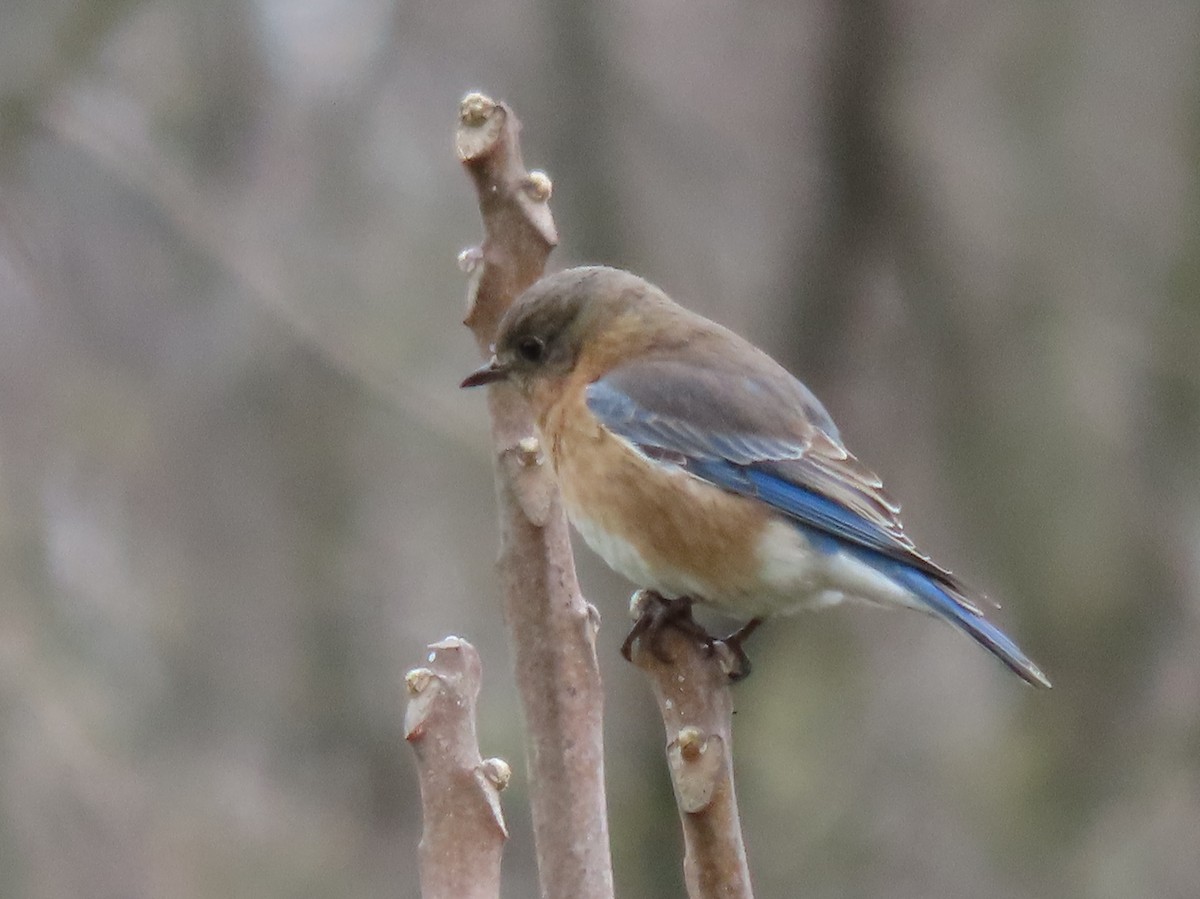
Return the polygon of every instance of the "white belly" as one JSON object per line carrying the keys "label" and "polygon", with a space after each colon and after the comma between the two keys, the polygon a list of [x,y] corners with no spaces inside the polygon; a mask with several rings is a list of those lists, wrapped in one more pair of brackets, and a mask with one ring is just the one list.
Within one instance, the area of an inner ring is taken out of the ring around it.
{"label": "white belly", "polygon": [[790,613],[802,609],[834,605],[846,599],[857,599],[884,605],[915,606],[908,591],[845,551],[825,552],[813,546],[801,530],[782,520],[769,524],[758,543],[758,577],[734,590],[718,590],[683,571],[652,569],[631,543],[602,529],[586,518],[573,517],[572,522],[586,543],[614,570],[638,586],[652,589],[669,598],[686,595],[735,616],[754,617]]}
{"label": "white belly", "polygon": [[610,568],[641,587],[658,590],[662,592],[652,572],[642,556],[628,541],[601,528],[589,519],[571,515],[571,522],[592,551],[601,557]]}
{"label": "white belly", "polygon": [[653,590],[667,598],[690,596],[699,601],[719,606],[724,605],[718,598],[710,598],[710,592],[702,582],[682,571],[652,568],[630,542],[601,528],[589,519],[573,516],[571,522],[592,551],[601,557],[609,567],[638,586]]}
{"label": "white belly", "polygon": [[834,605],[846,599],[860,600],[883,605],[898,605],[921,608],[911,593],[854,555],[843,550],[829,552],[814,547],[802,531],[786,521],[780,520],[769,525],[758,544],[764,590],[767,602],[776,614],[794,611],[802,608]]}

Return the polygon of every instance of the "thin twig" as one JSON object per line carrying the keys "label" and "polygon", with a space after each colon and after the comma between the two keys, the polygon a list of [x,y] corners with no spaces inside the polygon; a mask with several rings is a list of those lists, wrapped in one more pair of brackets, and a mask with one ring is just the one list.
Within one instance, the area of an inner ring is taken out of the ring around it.
{"label": "thin twig", "polygon": [[[504,609],[526,727],[531,806],[541,894],[546,899],[612,899],[613,888],[604,785],[602,737],[602,692],[595,647],[597,615],[579,593],[565,516],[552,478],[542,462],[529,409],[513,388],[499,383],[489,388],[501,541],[499,568],[504,590]],[[485,234],[481,248],[465,251],[461,258],[471,277],[467,322],[486,358],[500,319],[515,297],[539,277],[558,238],[549,209],[550,183],[544,174],[527,172],[521,159],[517,120],[508,107],[475,92],[463,98],[456,138],[457,153],[475,183]]]}
{"label": "thin twig", "polygon": [[689,899],[753,899],[733,781],[732,748],[732,699],[726,662],[719,653],[708,651],[693,637],[668,628],[660,633],[657,645],[666,661],[661,660],[640,641],[634,646],[633,661],[649,675],[663,720],[667,738],[666,753],[685,840],[684,873]]}
{"label": "thin twig", "polygon": [[482,759],[478,748],[474,712],[482,678],[479,655],[470,643],[452,636],[429,646],[428,667],[412,669],[405,678],[410,699],[405,716],[405,735],[416,756],[420,782],[424,827],[420,847],[420,874],[423,899],[497,899],[500,892],[501,855],[507,834],[498,795],[510,778],[509,766],[500,759]]}

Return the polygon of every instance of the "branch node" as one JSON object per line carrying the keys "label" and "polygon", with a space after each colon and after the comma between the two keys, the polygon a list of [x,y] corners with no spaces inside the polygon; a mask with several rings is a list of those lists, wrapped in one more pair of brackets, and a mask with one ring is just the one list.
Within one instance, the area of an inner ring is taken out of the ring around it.
{"label": "branch node", "polygon": [[689,725],[681,729],[676,738],[682,758],[688,762],[695,762],[704,751],[706,742],[701,731],[697,727]]}
{"label": "branch node", "polygon": [[502,451],[501,456],[519,505],[527,520],[536,527],[544,528],[549,522],[557,494],[557,488],[549,474],[541,465],[540,452],[540,443],[536,437],[526,436],[519,439],[515,444]]}
{"label": "branch node", "polygon": [[461,271],[469,275],[473,274],[482,264],[484,258],[482,248],[478,246],[473,246],[462,249],[457,257],[457,264]]}
{"label": "branch node", "polygon": [[426,722],[440,692],[441,678],[429,668],[417,668],[409,671],[405,676],[405,681],[410,700],[406,708],[404,718],[405,740],[411,743],[415,743],[423,738],[426,732]]}
{"label": "branch node", "polygon": [[531,435],[521,438],[518,442],[517,446],[518,452],[518,461],[526,467],[538,465],[542,464],[542,458],[541,454],[540,443],[537,437]]}
{"label": "branch node", "polygon": [[511,768],[502,758],[491,758],[482,762],[472,773],[481,795],[485,798],[494,824],[506,840],[508,833],[499,799],[499,793],[504,790],[511,778]]}
{"label": "branch node", "polygon": [[538,202],[547,202],[552,196],[552,181],[544,171],[534,170],[529,173],[523,185],[523,189],[530,198]]}
{"label": "branch node", "polygon": [[601,623],[601,615],[597,607],[589,602],[585,602],[585,606],[588,623],[591,629],[591,635],[593,642],[600,629]]}
{"label": "branch node", "polygon": [[682,729],[677,737],[668,746],[668,761],[680,811],[690,814],[697,814],[707,809],[713,799],[724,768],[723,741],[719,735],[714,734],[705,738],[699,729],[691,726]]}
{"label": "branch node", "polygon": [[491,785],[498,791],[506,789],[511,780],[512,774],[511,766],[502,758],[494,757],[485,760],[481,763],[480,770],[482,774]]}
{"label": "branch node", "polygon": [[431,669],[424,667],[420,667],[408,671],[405,676],[405,682],[408,693],[412,696],[416,696],[423,692],[429,684],[436,676]]}
{"label": "branch node", "polygon": [[476,703],[482,678],[482,667],[478,653],[471,644],[453,635],[428,646],[428,667],[414,668],[404,676],[410,699],[405,714],[406,738],[413,750],[420,781],[424,826],[419,848],[422,895],[442,899],[465,897],[479,898],[499,896],[500,858],[507,831],[499,801],[499,784],[505,764],[499,760],[481,761],[475,726]]}

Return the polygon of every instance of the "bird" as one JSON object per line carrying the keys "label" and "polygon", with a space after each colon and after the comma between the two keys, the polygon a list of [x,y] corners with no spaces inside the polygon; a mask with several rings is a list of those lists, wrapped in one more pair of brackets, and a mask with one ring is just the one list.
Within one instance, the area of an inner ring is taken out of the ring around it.
{"label": "bird", "polygon": [[982,645],[1029,685],[1050,687],[1047,676],[985,613],[989,601],[917,548],[902,526],[899,507],[878,476],[847,449],[833,419],[812,391],[770,356],[730,330],[672,301],[663,290],[635,274],[604,266],[582,266],[548,275],[531,284],[501,317],[490,360],[463,380],[463,388],[508,382],[526,398],[569,519],[586,544],[613,569],[647,591],[655,601],[633,628],[622,649],[628,659],[635,638],[654,637],[667,625],[707,636],[690,615],[695,602],[747,622],[725,641],[739,659],[731,678],[750,673],[742,642],[765,618],[802,609],[832,606],[848,599],[918,610],[947,621]]}

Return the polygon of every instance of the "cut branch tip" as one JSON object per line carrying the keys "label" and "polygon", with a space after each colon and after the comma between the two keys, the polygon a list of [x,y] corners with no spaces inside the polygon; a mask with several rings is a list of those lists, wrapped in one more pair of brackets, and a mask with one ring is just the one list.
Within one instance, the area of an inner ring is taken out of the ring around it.
{"label": "cut branch tip", "polygon": [[460,102],[459,114],[461,123],[466,126],[477,127],[485,123],[488,117],[497,107],[496,102],[481,92],[473,91],[467,93]]}
{"label": "cut branch tip", "polygon": [[466,642],[460,637],[453,635],[449,635],[439,641],[428,646],[431,651],[430,657],[430,661],[434,660],[437,651],[442,650],[457,650],[462,649]]}
{"label": "cut branch tip", "polygon": [[485,158],[497,147],[504,132],[507,118],[506,108],[482,93],[473,92],[467,94],[460,103],[459,112],[460,123],[456,133],[456,149],[461,162],[472,165]]}

